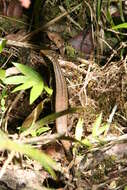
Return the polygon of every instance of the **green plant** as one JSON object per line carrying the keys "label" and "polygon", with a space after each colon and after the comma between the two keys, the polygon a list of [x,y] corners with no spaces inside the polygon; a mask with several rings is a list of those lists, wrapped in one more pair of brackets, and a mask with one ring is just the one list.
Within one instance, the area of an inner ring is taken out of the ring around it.
{"label": "green plant", "polygon": [[12,91],[13,92],[15,92],[21,90],[25,90],[31,88],[30,95],[30,104],[32,104],[41,94],[44,89],[48,94],[52,95],[52,89],[49,88],[45,83],[41,75],[30,67],[27,66],[22,64],[17,63],[13,63],[13,64],[22,74],[23,75],[11,76],[4,79],[3,80],[4,83],[7,84],[11,84],[16,85],[21,84]]}
{"label": "green plant", "polygon": [[0,54],[2,52],[4,47],[5,47],[6,43],[7,40],[3,38],[1,38],[0,41]]}
{"label": "green plant", "polygon": [[81,118],[80,117],[76,126],[75,134],[75,138],[80,141],[82,137],[83,129],[83,119]]}
{"label": "green plant", "polygon": [[[102,112],[96,119],[94,123],[93,122],[92,135],[89,136],[89,137],[82,139],[83,127],[83,120],[80,118],[77,124],[75,132],[75,138],[79,141],[75,143],[77,144],[75,145],[78,145],[78,144],[82,146],[84,145],[85,147],[92,148],[94,143],[96,142],[99,143],[103,141],[104,139],[101,135],[106,133],[110,126],[108,122],[105,124],[102,123]],[[77,146],[75,146],[76,149]]]}
{"label": "green plant", "polygon": [[99,21],[101,15],[101,11],[102,3],[103,0],[98,0],[96,4],[96,13],[97,21]]}
{"label": "green plant", "polygon": [[2,91],[2,92],[0,96],[0,104],[2,113],[4,113],[6,110],[5,101],[7,96],[7,92],[5,87]]}
{"label": "green plant", "polygon": [[106,15],[107,19],[111,26],[114,26],[114,22],[112,17],[110,13],[110,0],[108,0],[107,5],[107,14]]}
{"label": "green plant", "polygon": [[0,80],[4,80],[6,75],[6,71],[5,70],[0,68]]}
{"label": "green plant", "polygon": [[6,149],[10,151],[13,151],[18,152],[22,154],[25,154],[31,158],[39,162],[44,168],[46,170],[51,174],[54,179],[56,179],[56,175],[54,171],[55,170],[60,170],[60,165],[59,167],[55,161],[54,161],[47,155],[41,151],[38,150],[34,148],[30,145],[24,144],[20,141],[13,141],[8,138],[7,135],[0,130],[0,149],[2,150]]}
{"label": "green plant", "polygon": [[[26,127],[28,128],[27,129],[22,127],[21,126],[20,131],[23,133],[20,135],[25,136],[26,136],[30,134],[32,135],[33,134],[37,134],[37,133],[40,128],[41,131],[41,127],[43,130],[43,126],[48,124],[57,119],[57,118],[66,114],[72,113],[76,113],[75,112],[83,110],[83,109],[79,107],[80,108],[70,108],[66,110],[50,114],[51,115],[46,116],[43,118],[37,121],[31,125]],[[46,129],[48,129],[47,127]]]}
{"label": "green plant", "polygon": [[106,125],[102,125],[104,126],[100,127],[102,123],[102,112],[97,118],[93,124],[92,133],[93,138],[99,137],[99,135],[103,134],[107,129],[108,126]]}
{"label": "green plant", "polygon": [[123,23],[122,23],[118,25],[113,26],[112,29],[117,30],[117,29],[121,29],[125,28],[126,30],[127,26],[127,23],[125,22]]}

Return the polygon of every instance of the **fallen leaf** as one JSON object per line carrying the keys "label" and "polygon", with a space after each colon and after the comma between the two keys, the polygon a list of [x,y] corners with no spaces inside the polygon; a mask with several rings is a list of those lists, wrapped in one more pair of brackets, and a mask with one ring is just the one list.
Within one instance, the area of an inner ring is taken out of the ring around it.
{"label": "fallen leaf", "polygon": [[45,102],[40,102],[32,112],[25,120],[22,125],[22,129],[25,129],[31,126],[32,124],[33,123],[37,120],[39,116],[42,111],[44,103]]}
{"label": "fallen leaf", "polygon": [[48,30],[47,34],[50,40],[56,45],[60,52],[63,57],[64,54],[64,41],[60,35],[59,33],[55,32],[49,32]]}
{"label": "fallen leaf", "polygon": [[94,49],[93,41],[92,36],[92,32],[90,28],[87,32],[87,33],[84,37],[84,33],[83,32],[79,32],[81,33],[75,36],[70,40],[69,41],[69,42],[74,49],[76,49],[76,50],[81,52],[84,53],[86,58],[89,58],[90,56],[90,55]]}

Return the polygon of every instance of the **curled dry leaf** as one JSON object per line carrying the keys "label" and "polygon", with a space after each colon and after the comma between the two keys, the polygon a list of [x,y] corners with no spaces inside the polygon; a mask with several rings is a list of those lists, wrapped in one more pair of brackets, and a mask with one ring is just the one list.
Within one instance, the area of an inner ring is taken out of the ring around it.
{"label": "curled dry leaf", "polygon": [[30,127],[32,124],[33,123],[37,120],[39,116],[42,111],[44,103],[45,102],[40,102],[32,112],[25,120],[22,125],[22,129],[24,129]]}
{"label": "curled dry leaf", "polygon": [[64,41],[60,35],[59,33],[55,32],[49,32],[48,30],[47,34],[50,40],[54,43],[55,43],[55,44],[59,50],[62,56],[64,55]]}

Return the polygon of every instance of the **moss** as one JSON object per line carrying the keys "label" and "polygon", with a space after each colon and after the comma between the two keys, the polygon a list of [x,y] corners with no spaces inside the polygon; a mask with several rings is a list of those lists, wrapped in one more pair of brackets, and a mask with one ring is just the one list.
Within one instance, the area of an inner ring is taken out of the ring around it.
{"label": "moss", "polygon": [[65,47],[66,53],[68,58],[72,58],[72,59],[76,58],[76,51],[72,46],[68,45]]}

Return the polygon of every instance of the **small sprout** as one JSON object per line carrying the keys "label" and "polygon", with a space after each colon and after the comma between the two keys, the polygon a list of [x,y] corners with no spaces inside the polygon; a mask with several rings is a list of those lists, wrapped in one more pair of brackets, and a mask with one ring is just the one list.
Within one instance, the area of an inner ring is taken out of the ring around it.
{"label": "small sprout", "polygon": [[6,44],[6,42],[7,40],[3,38],[0,38],[0,54],[2,52]]}

